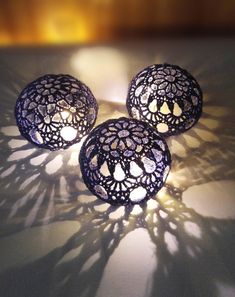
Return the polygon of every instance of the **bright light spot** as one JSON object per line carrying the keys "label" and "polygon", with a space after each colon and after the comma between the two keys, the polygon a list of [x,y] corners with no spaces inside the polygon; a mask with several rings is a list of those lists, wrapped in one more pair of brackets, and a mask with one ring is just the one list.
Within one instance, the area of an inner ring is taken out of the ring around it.
{"label": "bright light spot", "polygon": [[104,204],[96,205],[95,204],[94,208],[96,211],[101,212],[103,213],[107,211],[110,206],[108,203],[102,203]]}
{"label": "bright light spot", "polygon": [[168,215],[165,211],[161,210],[159,212],[159,216],[164,219],[165,219],[169,216]]}
{"label": "bright light spot", "polygon": [[175,176],[173,172],[169,172],[167,179],[167,183],[172,184],[172,183],[174,180],[174,176]]}
{"label": "bright light spot", "polygon": [[62,155],[57,155],[55,158],[46,165],[45,170],[49,175],[53,174],[59,170],[63,164],[62,157]]}
{"label": "bright light spot", "polygon": [[[78,196],[78,198],[80,203],[83,204],[89,204],[97,200],[96,196],[92,195],[93,196],[87,195],[82,195],[84,194]],[[102,203],[101,205],[103,205]]]}
{"label": "bright light spot", "polygon": [[182,110],[176,102],[174,105],[173,114],[176,116],[180,116],[182,114]]}
{"label": "bright light spot", "polygon": [[126,176],[125,173],[122,168],[120,163],[118,163],[117,165],[116,163],[114,174],[114,179],[118,181],[122,181],[124,180]]}
{"label": "bright light spot", "polygon": [[105,161],[102,165],[100,169],[101,174],[106,177],[111,175],[110,174],[110,173],[107,162]]}
{"label": "bright light spot", "polygon": [[63,127],[60,132],[62,138],[66,141],[71,141],[75,139],[77,135],[77,130],[74,128],[70,126],[65,126],[67,127]]}
{"label": "bright light spot", "polygon": [[184,228],[187,234],[194,237],[199,238],[201,238],[201,231],[198,225],[192,222],[186,221],[184,224]]}
{"label": "bright light spot", "polygon": [[157,197],[160,199],[164,198],[166,194],[166,189],[164,186],[163,189],[162,187],[158,193],[157,192]]}
{"label": "bright light spot", "polygon": [[155,113],[157,110],[157,101],[155,98],[149,105],[149,110],[153,113]]}
{"label": "bright light spot", "polygon": [[188,146],[192,148],[196,148],[200,146],[200,140],[198,138],[191,136],[187,134],[188,135],[184,135],[184,138]]}
{"label": "bright light spot", "polygon": [[48,153],[43,153],[45,154],[40,154],[39,156],[35,157],[30,160],[30,164],[34,165],[32,166],[37,166],[42,164],[46,159],[48,157]]}
{"label": "bright light spot", "polygon": [[152,199],[150,199],[149,201],[148,199],[147,205],[147,209],[150,210],[157,209],[159,205],[156,200]]}
{"label": "bright light spot", "polygon": [[129,82],[127,65],[125,56],[119,51],[110,47],[93,47],[91,48],[87,48],[81,49],[72,57],[71,62],[72,67],[78,72],[78,75],[81,80],[86,82],[87,85],[89,85],[96,98],[101,98],[106,101],[122,102],[124,105]]}
{"label": "bright light spot", "polygon": [[235,201],[234,197],[235,189],[235,181],[220,180],[220,181],[206,183],[202,185],[193,186],[187,189],[183,194],[183,201],[187,207],[192,208],[198,213],[202,216],[209,217],[213,217],[219,219],[235,219]]}
{"label": "bright light spot", "polygon": [[164,240],[167,246],[168,251],[173,255],[174,254],[179,250],[179,244],[177,238],[175,236],[168,232],[165,232],[164,236]]}
{"label": "bright light spot", "polygon": [[143,171],[136,162],[132,161],[130,163],[130,171],[131,175],[135,177],[139,177],[143,172]]}
{"label": "bright light spot", "polygon": [[[126,297],[133,296],[138,297],[143,296],[148,297],[152,295],[151,290],[155,284],[154,274],[157,270],[158,260],[156,254],[157,245],[154,244],[145,228],[138,228],[133,231],[128,233],[125,237],[120,239],[119,243],[112,252],[105,266],[100,282],[99,287],[95,296],[98,297],[104,296],[121,297],[119,296]],[[122,234],[126,234],[121,230]]]}
{"label": "bright light spot", "polygon": [[24,146],[29,142],[25,140],[23,140],[13,139],[8,142],[9,147],[14,148],[18,148]]}
{"label": "bright light spot", "polygon": [[139,215],[143,212],[142,208],[138,205],[136,205],[133,207],[133,211],[132,209],[131,214],[135,216]]}
{"label": "bright light spot", "polygon": [[69,147],[67,151],[69,152],[73,152],[73,151],[77,153],[79,153],[82,146],[84,142],[88,135],[86,135],[77,143],[76,143]]}
{"label": "bright light spot", "polygon": [[161,113],[166,115],[167,114],[171,113],[171,112],[166,102],[165,101],[160,109],[160,111]]}
{"label": "bright light spot", "polygon": [[168,130],[169,129],[167,124],[163,123],[158,123],[156,129],[157,127],[158,132],[163,133],[167,132]]}
{"label": "bright light spot", "polygon": [[214,133],[210,131],[205,130],[197,128],[195,128],[194,131],[202,140],[209,142],[219,142],[220,140],[218,136]]}
{"label": "bright light spot", "polygon": [[20,133],[17,126],[8,126],[6,127],[2,127],[0,131],[5,135],[10,136],[16,136],[20,135]]}
{"label": "bright light spot", "polygon": [[[62,119],[66,120],[67,119],[69,118],[70,114],[70,112],[66,111],[62,111],[61,114]],[[69,122],[71,122],[71,119],[69,119]]]}
{"label": "bright light spot", "polygon": [[110,213],[109,218],[112,220],[117,220],[123,218],[125,214],[125,207],[123,206],[118,207],[115,211],[114,211]]}
{"label": "bright light spot", "polygon": [[68,165],[71,166],[77,166],[78,164],[78,153],[76,152],[72,152],[71,155],[69,162],[68,160]]}
{"label": "bright light spot", "polygon": [[37,150],[35,149],[29,149],[27,150],[23,150],[17,151],[13,153],[8,157],[7,161],[20,161],[18,160],[22,159],[26,158],[32,154]]}
{"label": "bright light spot", "polygon": [[133,202],[138,202],[142,200],[146,197],[147,192],[146,189],[140,186],[131,191],[130,196],[130,200]]}
{"label": "bright light spot", "polygon": [[137,88],[135,91],[135,96],[138,97],[141,93],[144,87],[144,85],[141,85],[138,87]]}
{"label": "bright light spot", "polygon": [[151,160],[145,156],[141,159],[142,163],[143,161],[144,167],[147,173],[152,173],[156,170],[156,166],[155,162]]}
{"label": "bright light spot", "polygon": [[186,157],[187,155],[187,153],[184,145],[181,144],[178,140],[174,139],[172,139],[171,142],[170,149],[172,154],[175,154],[180,157]]}

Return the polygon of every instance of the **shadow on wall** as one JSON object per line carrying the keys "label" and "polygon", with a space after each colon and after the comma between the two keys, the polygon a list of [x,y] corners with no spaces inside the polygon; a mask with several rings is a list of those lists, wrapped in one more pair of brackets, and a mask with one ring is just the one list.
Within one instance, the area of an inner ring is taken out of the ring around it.
{"label": "shadow on wall", "polygon": [[[13,117],[12,110],[16,96],[13,90],[10,99],[5,101],[0,120],[1,127],[0,183],[1,189],[0,212],[0,229],[3,241],[9,235],[18,235],[27,228],[32,227],[32,233],[39,226],[62,222],[77,222],[76,227],[66,242],[35,260],[17,264],[13,263],[12,267],[1,270],[0,296],[4,297],[81,296],[96,296],[108,262],[124,237],[139,228],[144,229],[148,234],[155,247],[156,268],[152,276],[150,289],[144,296],[174,296],[178,297],[187,296],[214,297],[221,296],[219,283],[234,286],[235,276],[234,265],[235,253],[233,248],[235,227],[234,219],[203,217],[184,203],[184,194],[191,187],[217,181],[235,179],[235,168],[234,163],[235,141],[234,128],[229,125],[234,115],[233,110],[214,104],[206,94],[203,116],[196,126],[183,135],[167,139],[173,158],[172,169],[165,186],[155,197],[142,206],[116,208],[104,203],[92,195],[86,188],[82,180],[78,162],[78,155],[81,144],[76,145],[65,151],[51,152],[34,147],[20,136]],[[100,101],[100,117],[103,121],[108,118],[128,115],[124,105]]]}

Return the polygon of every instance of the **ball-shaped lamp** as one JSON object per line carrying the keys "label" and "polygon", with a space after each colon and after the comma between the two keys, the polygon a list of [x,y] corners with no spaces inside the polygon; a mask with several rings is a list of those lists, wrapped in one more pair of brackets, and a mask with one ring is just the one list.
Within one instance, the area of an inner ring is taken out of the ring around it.
{"label": "ball-shaped lamp", "polygon": [[98,105],[91,91],[84,83],[69,75],[61,75],[49,74],[35,80],[26,86],[18,97],[15,108],[15,116],[20,132],[27,140],[40,147],[52,150],[65,149],[77,142],[91,130],[95,122],[98,110]]}
{"label": "ball-shaped lamp", "polygon": [[171,158],[166,142],[153,128],[146,123],[135,119],[123,118],[109,120],[98,126],[91,132],[83,144],[81,149],[79,158],[82,175],[85,183],[90,191],[99,198],[111,204],[116,205],[138,204],[143,202],[154,196],[163,185],[170,170]]}
{"label": "ball-shaped lamp", "polygon": [[201,115],[202,109],[202,92],[200,87],[194,77],[185,70],[176,65],[164,64],[156,64],[148,67],[139,72],[132,80],[130,84],[126,103],[128,111],[131,117],[148,122],[153,127],[160,133],[165,136],[175,135],[186,131],[196,124]]}

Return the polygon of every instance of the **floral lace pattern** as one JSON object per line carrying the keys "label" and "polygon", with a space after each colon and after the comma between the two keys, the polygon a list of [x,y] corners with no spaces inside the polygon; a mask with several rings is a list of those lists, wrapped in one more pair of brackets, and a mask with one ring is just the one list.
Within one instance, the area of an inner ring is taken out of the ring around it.
{"label": "floral lace pattern", "polygon": [[46,148],[51,150],[64,149],[77,142],[90,131],[94,124],[96,119],[98,108],[95,98],[87,86],[71,76],[67,75],[45,75],[30,83],[21,93],[16,103],[15,113],[17,124],[22,135],[29,141],[40,147]]}
{"label": "floral lace pattern", "polygon": [[192,127],[199,119],[202,111],[202,93],[200,87],[194,78],[185,70],[178,66],[166,64],[151,65],[136,75],[131,82],[127,98],[127,106],[129,114],[134,118],[146,121],[155,128],[156,128],[158,132],[164,135],[171,135],[180,133],[185,131]]}
{"label": "floral lace pattern", "polygon": [[102,124],[92,131],[82,146],[80,154],[80,164],[83,177],[85,183],[92,193],[109,203],[123,205],[130,204],[141,203],[147,200],[157,193],[160,188],[162,187],[170,169],[171,157],[166,142],[146,123],[134,119],[120,118],[121,119],[109,120]]}

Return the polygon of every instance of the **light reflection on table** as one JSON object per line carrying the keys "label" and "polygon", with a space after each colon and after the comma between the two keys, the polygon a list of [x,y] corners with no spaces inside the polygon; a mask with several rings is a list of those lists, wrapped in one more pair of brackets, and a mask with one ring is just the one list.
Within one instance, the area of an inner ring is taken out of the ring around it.
{"label": "light reflection on table", "polygon": [[[1,104],[0,133],[1,137],[0,174],[1,197],[0,206],[1,257],[0,262],[0,296],[9,297],[75,296],[108,297],[177,296],[220,297],[235,296],[234,244],[235,218],[235,162],[234,97],[235,86],[233,82],[235,65],[234,52],[235,43],[230,40],[192,41],[180,41],[151,42],[144,44],[128,44],[112,46],[94,46],[79,48],[18,49],[1,51],[1,79],[0,88]],[[90,87],[97,98],[100,108],[96,125],[110,118],[126,116],[125,99],[128,83],[133,75],[143,67],[153,63],[166,61],[185,67],[197,78],[204,92],[204,103],[203,114],[198,124],[186,133],[167,139],[173,160],[172,169],[165,186],[145,207],[113,207],[99,200],[88,191],[82,180],[78,162],[78,155],[82,142],[64,151],[52,152],[36,148],[21,137],[15,124],[13,110],[17,94],[28,82],[45,73],[68,73],[82,79]]]}

